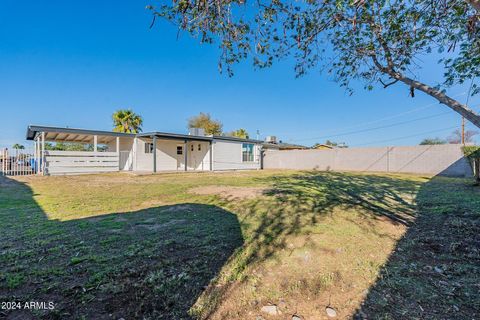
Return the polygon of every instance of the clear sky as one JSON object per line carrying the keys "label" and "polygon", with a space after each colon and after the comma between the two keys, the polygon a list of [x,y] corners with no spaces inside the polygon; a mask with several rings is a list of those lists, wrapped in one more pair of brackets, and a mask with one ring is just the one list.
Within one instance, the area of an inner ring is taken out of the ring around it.
{"label": "clear sky", "polygon": [[[454,126],[460,126],[460,116],[419,92],[414,100],[408,96],[408,89],[401,85],[366,93],[359,82],[355,95],[350,96],[327,75],[314,71],[299,80],[295,78],[291,61],[284,61],[269,69],[256,71],[247,63],[236,66],[236,74],[232,79],[217,71],[218,51],[215,46],[200,44],[186,34],[177,34],[177,28],[166,22],[157,20],[155,27],[150,31],[151,14],[144,8],[153,1],[65,1],[1,0],[0,8],[0,146],[24,142],[27,124],[34,124],[108,130],[112,128],[111,113],[120,108],[131,108],[144,117],[144,131],[160,131],[186,133],[187,118],[203,111],[222,121],[226,131],[245,127],[254,138],[257,128],[262,135],[276,135],[283,141],[310,145],[328,139],[346,143],[351,146],[364,145],[415,145],[425,137],[446,137]],[[434,59],[425,56],[426,65],[420,80],[440,81],[441,70]],[[449,94],[465,102],[467,87],[450,88]],[[476,97],[469,100],[474,109],[479,110],[480,98]]]}

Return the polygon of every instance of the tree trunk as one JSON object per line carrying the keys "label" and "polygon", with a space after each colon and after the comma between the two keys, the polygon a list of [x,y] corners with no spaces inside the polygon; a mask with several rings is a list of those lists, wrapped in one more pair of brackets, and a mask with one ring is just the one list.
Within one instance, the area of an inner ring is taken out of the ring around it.
{"label": "tree trunk", "polygon": [[474,170],[475,180],[477,185],[480,185],[480,158],[476,158],[473,160],[474,166]]}
{"label": "tree trunk", "polygon": [[445,94],[441,91],[418,81],[408,78],[397,72],[393,71],[387,73],[395,79],[402,82],[406,84],[412,88],[419,90],[437,99],[440,103],[444,104],[449,107],[453,110],[461,115],[466,119],[479,128],[480,128],[480,116],[473,111],[465,105],[450,97]]}

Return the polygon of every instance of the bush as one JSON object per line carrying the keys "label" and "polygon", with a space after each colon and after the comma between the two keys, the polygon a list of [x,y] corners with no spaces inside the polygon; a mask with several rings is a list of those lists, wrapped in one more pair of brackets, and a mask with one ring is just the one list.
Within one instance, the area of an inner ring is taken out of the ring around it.
{"label": "bush", "polygon": [[476,184],[480,184],[480,147],[478,146],[464,146],[463,149],[464,154],[470,161],[470,163],[474,172],[476,183]]}

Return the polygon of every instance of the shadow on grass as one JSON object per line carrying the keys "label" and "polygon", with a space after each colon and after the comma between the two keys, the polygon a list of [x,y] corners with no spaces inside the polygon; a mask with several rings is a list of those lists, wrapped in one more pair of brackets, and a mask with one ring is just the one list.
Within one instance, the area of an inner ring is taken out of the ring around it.
{"label": "shadow on grass", "polygon": [[187,203],[171,206],[156,207],[134,212],[110,214],[87,219],[64,221],[49,220],[33,198],[32,190],[27,186],[14,180],[0,177],[0,302],[23,302],[30,301],[55,303],[55,310],[0,310],[0,318],[15,319],[83,319],[137,319],[141,318],[162,319],[190,319],[188,312],[200,294],[216,275],[232,254],[243,242],[241,231],[235,215],[213,205]]}
{"label": "shadow on grass", "polygon": [[480,190],[470,184],[469,180],[435,177],[421,187],[417,196],[418,216],[414,223],[397,245],[395,250],[382,270],[377,282],[370,290],[362,306],[354,317],[358,319],[476,319],[480,317]]}
{"label": "shadow on grass", "polygon": [[[473,278],[478,274],[479,256],[478,219],[480,194],[464,184],[464,180],[436,178],[424,184],[425,179],[409,179],[395,176],[334,173],[330,172],[304,172],[263,178],[253,178],[255,183],[271,185],[264,197],[247,200],[227,199],[216,196],[198,197],[194,200],[203,202],[158,207],[127,213],[120,213],[63,222],[48,220],[27,186],[12,180],[0,179],[0,301],[55,301],[57,308],[53,311],[41,311],[35,314],[46,319],[65,318],[119,318],[186,319],[190,317],[208,318],[228,295],[232,284],[245,280],[249,270],[285,249],[291,236],[308,235],[327,217],[339,210],[352,210],[364,219],[362,226],[366,232],[382,232],[370,224],[374,219],[387,219],[396,224],[408,226],[409,230],[386,266],[379,281],[371,290],[357,317],[390,318],[474,318],[479,306],[478,285]],[[0,310],[0,317],[7,314]]]}
{"label": "shadow on grass", "polygon": [[[281,175],[268,178],[273,182],[272,187],[265,191],[266,199],[259,198],[243,202],[240,209],[233,207],[234,199],[226,199],[217,198],[214,202],[235,212],[239,215],[242,228],[249,229],[244,235],[244,245],[242,250],[238,252],[232,257],[235,267],[230,275],[232,280],[246,281],[246,270],[250,269],[270,258],[284,249],[288,249],[288,242],[291,236],[306,235],[316,231],[312,228],[316,226],[328,215],[334,214],[335,210],[343,210],[352,209],[364,217],[366,232],[379,232],[372,223],[372,219],[390,219],[394,224],[411,225],[415,218],[415,205],[414,201],[416,193],[420,187],[421,182],[393,176],[350,174],[312,171],[291,175]],[[217,300],[228,295],[229,286],[223,283],[209,287],[210,291],[202,298]],[[206,301],[204,305],[211,305],[201,312],[201,318],[207,318],[215,311],[216,304]],[[305,245],[309,245],[308,238]]]}
{"label": "shadow on grass", "polygon": [[[373,217],[390,219],[395,223],[410,225],[415,217],[415,206],[413,202],[414,194],[421,184],[410,180],[403,180],[393,177],[374,175],[361,175],[326,172],[307,172],[290,176],[279,176],[273,178],[273,187],[265,192],[266,195],[273,195],[275,200],[266,207],[262,201],[253,202],[248,209],[252,214],[264,213],[257,227],[253,232],[253,236],[247,240],[259,248],[265,248],[265,252],[254,252],[248,259],[248,263],[267,258],[277,250],[286,247],[285,240],[291,235],[303,233],[310,227],[319,223],[324,216],[332,214],[336,210],[354,209],[369,218]],[[406,195],[411,195],[412,202],[406,202]]]}

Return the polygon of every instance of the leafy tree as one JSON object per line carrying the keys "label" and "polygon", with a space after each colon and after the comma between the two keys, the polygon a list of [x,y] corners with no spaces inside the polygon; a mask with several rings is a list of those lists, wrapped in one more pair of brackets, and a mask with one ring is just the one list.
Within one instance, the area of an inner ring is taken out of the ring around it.
{"label": "leafy tree", "polygon": [[[71,142],[60,142],[52,143],[46,142],[45,145],[45,150],[64,151],[93,151],[93,145],[91,144],[86,144]],[[100,149],[100,145],[99,148],[97,149]]]}
{"label": "leafy tree", "polygon": [[141,116],[135,113],[130,109],[121,109],[114,112],[112,116],[114,128],[113,131],[117,132],[128,133],[138,133],[142,131],[143,120]]}
{"label": "leafy tree", "polygon": [[325,144],[331,146],[338,146],[338,143],[328,140],[326,140]]}
{"label": "leafy tree", "polygon": [[212,119],[209,113],[202,113],[202,111],[199,115],[192,117],[188,120],[188,128],[201,128],[205,130],[205,134],[210,135],[221,135],[222,133],[223,124],[220,121]]}
{"label": "leafy tree", "polygon": [[245,139],[249,139],[249,135],[247,131],[245,129],[241,128],[240,129],[233,131],[226,135],[228,135],[234,137],[242,138]]}
{"label": "leafy tree", "polygon": [[49,142],[45,142],[44,146],[45,150],[56,150],[54,149],[55,147],[55,145],[54,144]]}
{"label": "leafy tree", "polygon": [[17,143],[13,145],[12,148],[16,150],[23,150],[26,148],[22,145]]}
{"label": "leafy tree", "polygon": [[421,141],[419,145],[440,145],[445,144],[448,142],[443,139],[441,139],[437,137],[438,138],[426,138]]}
{"label": "leafy tree", "polygon": [[[447,138],[448,143],[453,144],[458,144],[462,143],[462,136],[461,131],[457,129]],[[478,133],[478,131],[470,130],[466,130],[464,134],[464,139],[465,143],[472,143],[474,142],[474,138]]]}
{"label": "leafy tree", "polygon": [[[396,83],[403,83],[413,98],[416,90],[421,91],[449,107],[480,128],[480,116],[463,104],[446,94],[445,88],[471,81],[471,95],[480,93],[480,87],[476,80],[480,75],[480,0],[347,0],[313,1],[274,0],[247,2],[243,0],[179,0],[162,3],[157,7],[148,5],[155,18],[162,17],[177,24],[179,28],[199,37],[201,42],[212,43],[217,41],[220,48],[219,70],[225,68],[232,75],[232,65],[250,57],[255,67],[263,68],[271,66],[274,61],[290,57],[296,59],[295,70],[298,77],[315,68],[326,71],[352,93],[351,80],[362,80],[366,89],[371,90],[376,84],[386,88]],[[439,67],[443,66],[444,76],[440,83],[428,84],[422,80],[421,63],[432,58],[439,59]]]}

